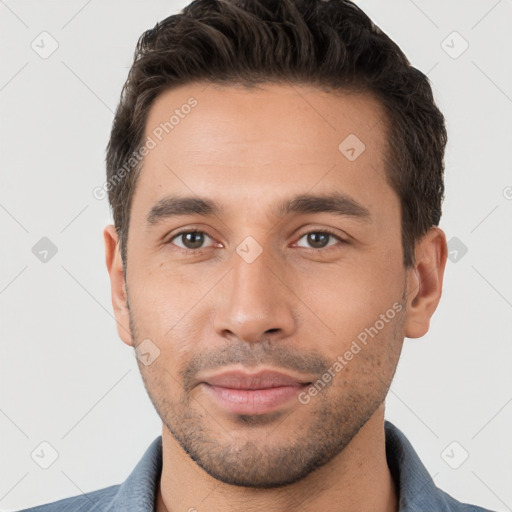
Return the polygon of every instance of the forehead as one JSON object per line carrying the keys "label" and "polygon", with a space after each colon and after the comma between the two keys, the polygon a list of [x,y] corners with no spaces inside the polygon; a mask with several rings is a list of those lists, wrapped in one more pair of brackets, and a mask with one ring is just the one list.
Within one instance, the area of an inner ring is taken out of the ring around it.
{"label": "forehead", "polygon": [[263,208],[263,198],[275,203],[280,198],[311,192],[328,193],[335,189],[371,206],[379,192],[383,201],[393,193],[385,180],[385,158],[387,150],[386,118],[381,104],[370,95],[325,92],[315,87],[283,84],[263,84],[259,88],[249,89],[240,85],[199,84],[190,84],[166,91],[157,97],[150,110],[146,123],[144,141],[151,147],[144,159],[134,196],[133,207],[140,203],[150,206],[168,194],[210,196],[219,202],[248,207],[257,199]]}

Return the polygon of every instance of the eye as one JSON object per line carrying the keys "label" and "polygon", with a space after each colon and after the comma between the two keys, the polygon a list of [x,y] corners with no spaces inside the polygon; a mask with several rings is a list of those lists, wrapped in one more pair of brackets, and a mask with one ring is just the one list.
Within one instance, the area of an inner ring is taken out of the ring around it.
{"label": "eye", "polygon": [[327,243],[330,238],[334,238],[342,243],[347,243],[336,234],[328,230],[320,230],[318,231],[311,231],[301,236],[300,240],[306,238],[307,243],[311,244],[313,246],[306,248],[318,249],[322,249],[326,247],[329,247],[336,244],[329,244]]}
{"label": "eye", "polygon": [[[190,252],[199,252],[212,246],[204,246],[206,239],[213,241],[213,238],[204,232],[197,230],[189,230],[187,231],[182,231],[172,236],[167,243],[175,246],[182,250]],[[335,239],[342,244],[348,243],[334,232],[327,230],[319,230],[315,231],[311,231],[302,235],[299,240],[305,239],[307,243],[311,245],[309,247],[302,245],[297,242],[298,246],[315,250],[324,249],[337,244],[335,243],[328,243],[330,239]]]}
{"label": "eye", "polygon": [[[213,240],[210,236],[203,232],[195,230],[190,231],[183,231],[173,236],[167,243],[171,243],[184,250],[193,251],[197,251],[203,249],[202,245],[204,244],[206,238],[212,240]],[[175,240],[181,240],[183,245],[175,244]]]}

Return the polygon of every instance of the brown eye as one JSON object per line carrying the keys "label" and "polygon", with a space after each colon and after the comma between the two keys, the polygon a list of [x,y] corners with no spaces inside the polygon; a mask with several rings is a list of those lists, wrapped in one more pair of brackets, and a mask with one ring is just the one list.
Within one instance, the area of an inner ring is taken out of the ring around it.
{"label": "brown eye", "polygon": [[[323,249],[337,244],[329,244],[329,239],[335,239],[341,243],[345,242],[340,237],[333,233],[329,231],[312,231],[301,236],[300,240],[305,239],[309,247],[305,248],[318,249]],[[304,245],[298,245],[301,247],[305,247]]]}
{"label": "brown eye", "polygon": [[331,235],[324,233],[310,233],[306,235],[308,243],[312,245],[315,248],[322,248],[326,246],[328,242]]}
{"label": "brown eye", "polygon": [[[169,242],[174,244],[183,249],[187,250],[195,250],[202,249],[206,238],[211,239],[211,238],[203,232],[197,231],[184,231],[174,236]],[[184,245],[179,245],[174,241],[179,240]]]}

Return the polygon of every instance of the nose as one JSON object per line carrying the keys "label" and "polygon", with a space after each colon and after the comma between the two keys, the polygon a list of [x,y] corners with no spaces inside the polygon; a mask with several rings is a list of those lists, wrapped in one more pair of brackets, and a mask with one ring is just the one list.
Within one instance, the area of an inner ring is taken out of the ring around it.
{"label": "nose", "polygon": [[222,282],[222,287],[214,321],[215,333],[225,338],[236,337],[241,340],[252,343],[271,338],[278,339],[291,336],[296,328],[296,321],[293,315],[293,300],[294,296],[289,286],[290,275],[283,266],[271,261],[264,251],[257,259],[249,263],[237,254],[234,255],[232,269]]}

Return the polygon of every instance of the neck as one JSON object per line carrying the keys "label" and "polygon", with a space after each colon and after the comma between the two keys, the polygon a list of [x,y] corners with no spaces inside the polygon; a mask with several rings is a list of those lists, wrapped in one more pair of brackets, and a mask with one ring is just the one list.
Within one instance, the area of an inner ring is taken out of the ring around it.
{"label": "neck", "polygon": [[384,409],[382,405],[360,430],[345,449],[328,463],[296,483],[279,488],[259,489],[229,485],[214,479],[195,463],[184,451],[164,425],[162,432],[163,464],[157,497],[156,512],[175,512],[179,510],[193,511],[208,510],[214,512],[232,512],[241,510],[287,512],[298,510],[309,512],[324,510],[351,512],[370,510],[377,512],[396,512],[398,508],[397,492],[386,461],[384,422]]}

